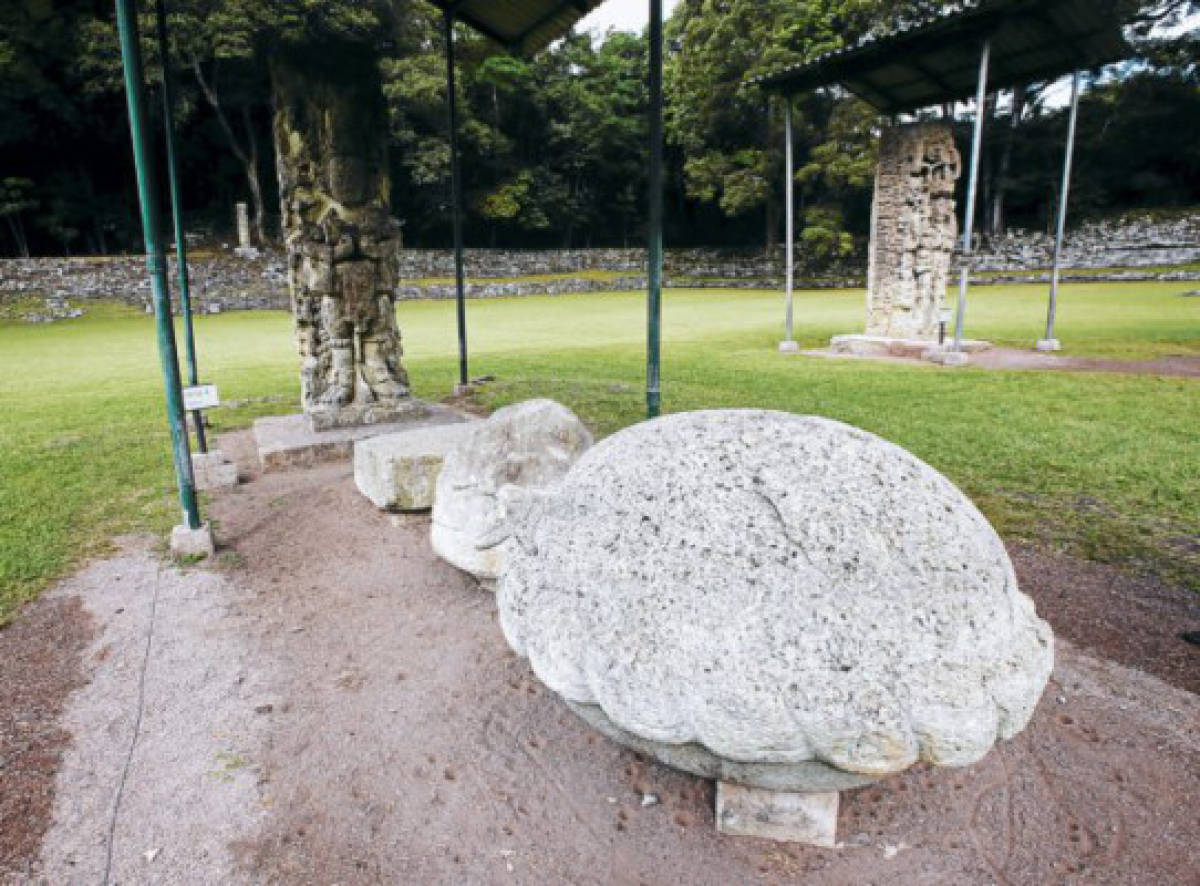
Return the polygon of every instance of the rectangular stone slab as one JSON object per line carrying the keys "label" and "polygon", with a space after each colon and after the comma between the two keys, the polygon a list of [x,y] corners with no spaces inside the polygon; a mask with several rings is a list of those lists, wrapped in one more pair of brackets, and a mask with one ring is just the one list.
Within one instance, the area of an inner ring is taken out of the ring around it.
{"label": "rectangular stone slab", "polygon": [[239,480],[237,466],[226,459],[221,451],[214,450],[207,453],[192,453],[192,462],[195,487],[198,491],[210,491],[237,487]]}
{"label": "rectangular stone slab", "polygon": [[349,460],[352,456],[355,443],[361,440],[411,429],[451,424],[465,421],[470,417],[450,407],[431,404],[424,416],[401,422],[342,428],[326,431],[312,431],[305,416],[300,414],[259,419],[253,426],[253,434],[263,472],[271,472],[296,467],[308,467],[324,462]]}
{"label": "rectangular stone slab", "polygon": [[838,792],[817,794],[778,792],[718,781],[716,799],[716,822],[718,831],[726,835],[762,838],[782,842],[802,843],[827,848],[835,848],[839,801]]}
{"label": "rectangular stone slab", "polygon": [[354,473],[356,486],[377,508],[390,511],[418,511],[432,509],[437,480],[447,453],[461,442],[472,429],[473,421],[430,428],[421,428],[380,436],[357,442],[354,449]]}

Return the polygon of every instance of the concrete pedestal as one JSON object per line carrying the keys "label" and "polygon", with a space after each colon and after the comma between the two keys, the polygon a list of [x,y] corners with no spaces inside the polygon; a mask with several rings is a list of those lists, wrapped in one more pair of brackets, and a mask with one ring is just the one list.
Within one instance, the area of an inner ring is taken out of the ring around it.
{"label": "concrete pedestal", "polygon": [[207,453],[192,453],[192,463],[195,487],[199,491],[209,491],[237,487],[239,480],[237,466],[226,459],[221,451],[214,450]]}
{"label": "concrete pedestal", "polygon": [[796,354],[800,353],[800,347],[799,343],[793,340],[789,340],[780,343],[779,348],[779,352],[782,354]]}
{"label": "concrete pedestal", "polygon": [[716,822],[719,832],[732,836],[743,836],[814,845],[825,848],[835,848],[839,800],[837,792],[816,794],[777,792],[718,781],[716,799]]}
{"label": "concrete pedestal", "polygon": [[[961,365],[945,361],[944,355],[952,352],[952,342],[948,341],[943,345],[933,340],[904,339],[864,335],[838,335],[831,340],[830,349],[835,354],[870,357],[894,357],[925,360],[946,365]],[[990,342],[978,340],[963,340],[962,353],[967,354],[989,350],[993,347]]]}
{"label": "concrete pedestal", "polygon": [[1062,345],[1058,339],[1042,339],[1037,342],[1034,349],[1041,352],[1057,352],[1062,349]]}
{"label": "concrete pedestal", "polygon": [[949,367],[961,367],[970,364],[970,357],[967,351],[944,350],[930,353],[925,359],[942,366]]}
{"label": "concrete pedestal", "polygon": [[355,443],[362,440],[418,428],[461,422],[468,417],[456,410],[443,406],[426,404],[422,412],[403,421],[339,428],[322,431],[312,431],[307,417],[301,414],[260,419],[253,424],[253,433],[261,465],[266,473],[294,467],[310,467],[318,463],[348,460],[352,457]]}
{"label": "concrete pedestal", "polygon": [[170,537],[169,547],[172,554],[180,558],[203,558],[212,556],[215,552],[215,546],[210,524],[206,523],[199,528],[193,530],[182,524],[174,527]]}

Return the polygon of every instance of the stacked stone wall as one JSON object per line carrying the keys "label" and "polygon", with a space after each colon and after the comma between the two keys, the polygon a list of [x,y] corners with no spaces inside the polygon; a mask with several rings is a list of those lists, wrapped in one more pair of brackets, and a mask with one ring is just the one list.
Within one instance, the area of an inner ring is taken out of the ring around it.
{"label": "stacked stone wall", "polygon": [[[1065,251],[1065,280],[1159,280],[1192,281],[1200,279],[1200,255],[1200,212],[1163,222],[1134,218],[1084,225],[1069,235]],[[467,250],[468,294],[472,299],[528,295],[566,295],[585,292],[641,290],[645,288],[644,250],[599,249],[550,251]],[[0,303],[27,296],[80,303],[116,299],[146,310],[152,305],[144,258],[136,256],[14,259],[0,261]],[[270,250],[253,259],[197,250],[191,260],[193,298],[199,310],[206,313],[234,310],[290,308],[285,255]],[[768,255],[761,250],[703,249],[667,250],[666,284],[674,287],[781,288],[784,274],[783,248]],[[985,275],[974,282],[1047,281],[1053,240],[1040,233],[1019,231],[990,243],[984,240],[975,265]],[[453,256],[449,250],[398,250],[399,271],[398,299],[453,298]],[[804,288],[866,285],[864,260],[836,268],[812,269],[800,275],[797,285]],[[174,289],[175,265],[171,259],[169,276]],[[1124,269],[1096,274],[1096,268]]]}

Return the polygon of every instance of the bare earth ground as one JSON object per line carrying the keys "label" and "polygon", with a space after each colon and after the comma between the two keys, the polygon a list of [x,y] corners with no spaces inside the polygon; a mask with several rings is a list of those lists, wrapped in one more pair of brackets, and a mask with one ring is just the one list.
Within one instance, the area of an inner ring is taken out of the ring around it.
{"label": "bare earth ground", "polygon": [[[1200,650],[1179,641],[1179,632],[1200,629],[1197,597],[1110,569],[1031,549],[1013,551],[1022,582],[1061,637],[1054,677],[1030,729],[974,767],[934,772],[925,767],[843,796],[839,852],[722,837],[713,828],[711,785],[643,761],[593,733],[538,683],[503,643],[490,595],[430,553],[427,518],[382,516],[355,492],[348,465],[258,477],[211,507],[224,547],[213,569],[165,569],[144,543],[85,570],[32,606],[0,639],[0,825],[0,868],[11,882],[100,883],[111,851],[112,883],[847,883],[1197,883],[1200,876]],[[143,660],[145,704],[131,757]],[[17,722],[37,722],[37,737],[25,745]],[[246,434],[222,445],[246,459]],[[115,820],[112,809],[128,756],[129,764]],[[37,759],[11,769],[21,752]]]}
{"label": "bare earth ground", "polygon": [[[1155,375],[1169,377],[1200,377],[1200,357],[1182,355],[1161,357],[1153,360],[1135,361],[1085,357],[1074,357],[1053,353],[1044,353],[1031,350],[998,347],[970,355],[970,365],[982,369],[1123,373],[1137,375]],[[825,349],[802,351],[807,356],[835,359],[879,361],[929,367],[936,365],[915,357],[841,354]]]}

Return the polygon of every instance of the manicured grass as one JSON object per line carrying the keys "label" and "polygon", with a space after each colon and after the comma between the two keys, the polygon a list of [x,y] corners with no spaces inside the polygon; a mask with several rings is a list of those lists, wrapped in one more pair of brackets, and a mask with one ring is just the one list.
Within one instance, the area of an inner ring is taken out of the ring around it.
{"label": "manicured grass", "polygon": [[[1133,563],[1200,587],[1200,432],[1200,381],[1102,374],[961,371],[779,356],[781,297],[773,292],[668,291],[666,298],[664,352],[665,403],[668,410],[739,406],[769,407],[830,416],[867,428],[911,449],[963,486],[1008,538],[1038,538],[1095,558]],[[129,309],[95,306],[87,317],[44,327],[0,322],[0,620],[121,531],[164,530],[178,520],[152,320]],[[497,376],[481,397],[489,407],[533,396],[553,396],[575,409],[603,435],[642,417],[644,298],[634,293],[581,296],[476,301],[469,305],[472,374]],[[1181,298],[1179,284],[1066,286],[1059,331],[1070,353],[1125,358],[1200,353],[1200,299]],[[227,405],[211,414],[218,431],[245,424],[255,416],[296,410],[299,388],[288,315],[254,312],[199,318],[197,326],[203,378],[218,383]],[[418,396],[437,399],[449,390],[456,376],[454,303],[422,301],[399,306],[410,372]],[[982,288],[972,294],[968,332],[1026,347],[1040,334],[1045,287]],[[796,312],[798,337],[809,347],[862,325],[861,293],[800,293]]]}

